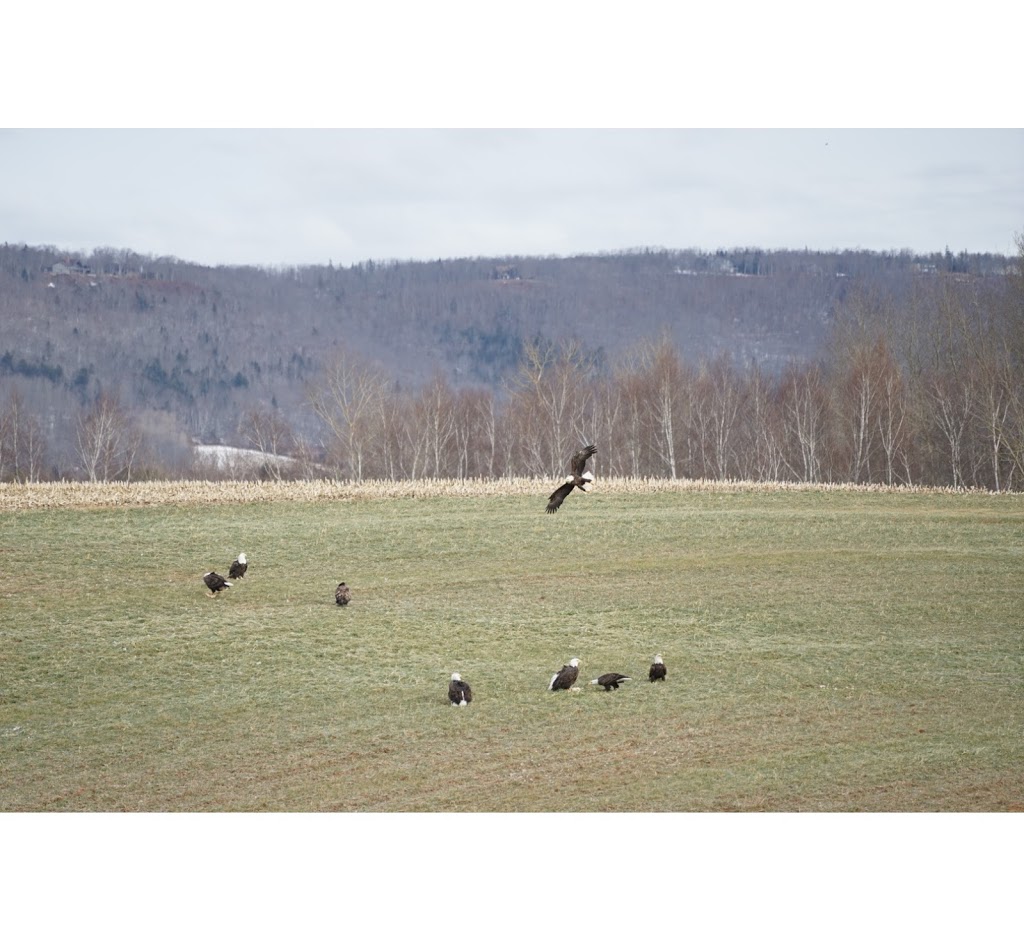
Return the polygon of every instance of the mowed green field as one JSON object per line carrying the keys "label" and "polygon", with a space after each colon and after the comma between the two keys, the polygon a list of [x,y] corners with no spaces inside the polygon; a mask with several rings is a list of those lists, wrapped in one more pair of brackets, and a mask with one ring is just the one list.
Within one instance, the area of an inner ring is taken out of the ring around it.
{"label": "mowed green field", "polygon": [[[133,508],[23,510],[0,513],[0,809],[7,811],[1003,811],[1024,809],[1024,496],[842,490],[755,491],[726,487],[686,492],[576,493],[554,517],[543,514],[547,486],[533,496],[396,498]],[[239,550],[250,557],[247,577],[213,600],[200,578],[211,567],[224,574]],[[573,655],[582,660],[578,692],[548,693],[551,675]],[[475,700],[468,708],[450,708],[445,689],[454,670],[472,684]],[[588,681],[611,669],[635,678],[608,694]],[[653,686],[645,677],[653,654],[664,654],[669,679]],[[354,602],[339,609],[332,596],[339,579],[353,587]]]}

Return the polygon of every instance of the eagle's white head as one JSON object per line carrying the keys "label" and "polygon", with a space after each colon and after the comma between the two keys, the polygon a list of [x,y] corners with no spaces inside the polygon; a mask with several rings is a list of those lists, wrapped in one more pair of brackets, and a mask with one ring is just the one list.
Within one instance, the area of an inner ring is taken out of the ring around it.
{"label": "eagle's white head", "polygon": [[238,555],[238,561],[242,564],[247,564],[246,554],[243,552]]}
{"label": "eagle's white head", "polygon": [[662,654],[659,654],[655,655],[654,660],[653,659],[654,664],[663,664]]}
{"label": "eagle's white head", "polygon": [[456,672],[451,674],[451,680],[456,682],[461,681],[461,675]]}
{"label": "eagle's white head", "polygon": [[573,667],[578,667],[580,663],[579,659],[574,657],[574,658],[570,659],[568,666],[569,665]]}

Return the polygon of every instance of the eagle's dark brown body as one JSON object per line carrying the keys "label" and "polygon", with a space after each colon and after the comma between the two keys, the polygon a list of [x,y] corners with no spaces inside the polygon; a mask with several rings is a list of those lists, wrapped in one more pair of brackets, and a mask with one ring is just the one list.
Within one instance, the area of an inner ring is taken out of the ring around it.
{"label": "eagle's dark brown body", "polygon": [[351,599],[351,590],[344,581],[337,585],[335,592],[335,596],[336,604],[340,606],[347,605]]}
{"label": "eagle's dark brown body", "polygon": [[589,445],[574,454],[571,460],[571,474],[566,481],[551,494],[546,509],[546,513],[555,513],[566,498],[576,487],[585,492],[592,486],[593,475],[585,469],[587,460],[596,453],[596,445]]}
{"label": "eagle's dark brown body", "polygon": [[579,660],[573,657],[570,662],[562,667],[560,671],[553,676],[549,685],[549,690],[564,690],[572,688],[577,679],[579,671]]}
{"label": "eagle's dark brown body", "polygon": [[247,570],[248,566],[245,554],[241,553],[237,559],[233,561],[230,568],[228,577],[232,579],[238,579],[243,578]]}
{"label": "eagle's dark brown body", "polygon": [[472,691],[468,683],[464,681],[458,673],[453,673],[448,688],[448,698],[452,705],[468,705],[472,700]]}
{"label": "eagle's dark brown body", "polygon": [[592,680],[592,684],[600,685],[604,687],[605,691],[609,691],[613,689],[618,689],[621,682],[625,681],[629,681],[631,677],[618,673],[612,672],[601,675],[598,679]]}
{"label": "eagle's dark brown body", "polygon": [[215,571],[207,572],[202,579],[211,592],[211,596],[216,596],[221,591],[232,586],[229,582]]}

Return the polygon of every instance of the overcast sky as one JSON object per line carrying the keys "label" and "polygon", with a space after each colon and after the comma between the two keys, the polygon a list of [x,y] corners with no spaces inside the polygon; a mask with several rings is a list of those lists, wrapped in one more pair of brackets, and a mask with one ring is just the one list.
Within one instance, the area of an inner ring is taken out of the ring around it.
{"label": "overcast sky", "polygon": [[[998,252],[1015,255],[1014,235],[1024,230],[1024,140],[1019,103],[1019,35],[1002,0],[975,0],[967,16],[922,18],[916,5],[864,0],[855,11],[796,0],[737,0],[723,7],[634,0],[625,8],[576,0],[520,0],[513,8],[450,0],[386,0],[360,5],[291,0],[285,8],[240,8],[222,0],[179,0],[172,15],[115,0],[95,0],[88,14],[66,0],[16,5],[5,14],[8,43],[0,60],[0,126],[23,129],[0,131],[0,240],[81,251],[107,246],[209,264],[281,265],[508,255],[566,255],[650,247],[706,249],[736,247]],[[719,130],[730,127],[817,127],[813,130]],[[434,130],[495,126],[537,130]],[[826,130],[824,124],[886,130]],[[135,130],[140,125],[194,130]],[[930,125],[964,130],[910,130]]]}
{"label": "overcast sky", "polygon": [[209,264],[344,264],[367,260],[591,253],[645,247],[716,249],[720,247],[914,249],[1014,253],[1013,235],[1024,230],[1024,130],[749,130],[26,130],[0,132],[0,240],[81,251],[107,246]]}

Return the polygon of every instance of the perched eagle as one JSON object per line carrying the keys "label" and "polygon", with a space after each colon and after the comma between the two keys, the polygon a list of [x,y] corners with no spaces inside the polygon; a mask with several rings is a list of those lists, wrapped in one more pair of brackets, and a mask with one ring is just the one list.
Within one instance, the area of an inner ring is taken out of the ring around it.
{"label": "perched eagle", "polygon": [[337,585],[335,592],[335,596],[336,604],[340,606],[347,605],[351,599],[351,591],[344,581]]}
{"label": "perched eagle", "polygon": [[553,676],[549,685],[549,690],[555,690],[570,689],[576,681],[578,676],[580,662],[578,658],[573,658],[565,665]]}
{"label": "perched eagle", "polygon": [[659,654],[655,656],[649,671],[649,678],[651,682],[659,680],[665,680],[667,673],[667,669],[663,662],[662,656]]}
{"label": "perched eagle", "polygon": [[451,674],[451,679],[448,688],[448,698],[453,706],[464,706],[469,704],[472,700],[472,691],[468,683],[463,680],[458,672]]}
{"label": "perched eagle", "polygon": [[585,492],[589,490],[594,479],[592,473],[584,469],[588,459],[595,454],[597,449],[595,445],[589,445],[574,454],[571,460],[572,475],[566,477],[566,481],[551,494],[546,509],[547,514],[556,512],[566,497],[577,487]]}
{"label": "perched eagle", "polygon": [[618,673],[613,672],[604,674],[593,680],[591,680],[591,684],[600,685],[604,687],[605,691],[609,691],[613,689],[618,689],[620,682],[631,681],[631,677]]}
{"label": "perched eagle", "polygon": [[214,571],[210,571],[203,576],[203,580],[206,585],[211,591],[211,596],[215,596],[222,590],[231,586],[230,582],[226,581],[223,577]]}
{"label": "perched eagle", "polygon": [[232,562],[229,572],[229,578],[238,579],[244,577],[248,567],[245,552],[239,554],[236,560]]}

